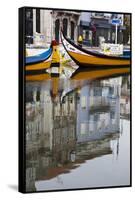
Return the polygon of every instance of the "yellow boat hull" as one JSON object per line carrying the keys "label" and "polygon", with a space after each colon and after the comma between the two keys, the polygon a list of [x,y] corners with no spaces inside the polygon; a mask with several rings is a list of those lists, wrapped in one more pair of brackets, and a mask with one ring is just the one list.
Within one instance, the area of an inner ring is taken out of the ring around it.
{"label": "yellow boat hull", "polygon": [[31,70],[38,70],[45,69],[49,68],[51,64],[51,60],[49,60],[47,61],[35,64],[30,65],[26,65],[25,69],[26,71]]}
{"label": "yellow boat hull", "polygon": [[100,64],[101,68],[103,66],[109,66],[107,67],[112,66],[110,67],[115,66],[123,66],[128,65],[126,66],[130,65],[130,60],[114,59],[108,58],[110,59],[104,58],[102,58],[90,55],[81,54],[75,53],[77,52],[68,51],[69,55],[75,60],[81,64],[83,67],[83,65],[86,66],[88,65],[89,67],[90,65],[93,66],[91,65],[96,66],[94,65],[99,66]]}
{"label": "yellow boat hull", "polygon": [[69,55],[79,67],[83,68],[87,67],[91,69],[98,68],[102,68],[100,69],[107,68],[112,68],[125,67],[130,66],[131,62],[131,61],[130,57],[123,56],[107,55],[103,54],[99,52],[94,51],[85,49],[80,47],[67,38],[62,34],[61,35],[61,40],[63,45],[65,49]]}

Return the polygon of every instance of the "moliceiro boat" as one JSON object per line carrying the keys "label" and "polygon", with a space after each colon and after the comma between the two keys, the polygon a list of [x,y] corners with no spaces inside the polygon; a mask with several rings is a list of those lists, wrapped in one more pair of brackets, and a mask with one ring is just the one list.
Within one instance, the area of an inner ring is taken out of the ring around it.
{"label": "moliceiro boat", "polygon": [[110,68],[129,67],[131,63],[130,56],[124,55],[119,56],[111,55],[106,55],[102,53],[96,52],[91,50],[91,51],[85,49],[77,45],[69,39],[67,37],[66,38],[62,32],[61,33],[61,40],[63,45],[65,49],[69,55],[74,61],[77,65],[81,67],[81,68],[90,67],[90,69],[103,69]]}
{"label": "moliceiro boat", "polygon": [[53,76],[57,77],[59,73],[57,72],[59,68],[60,64],[60,58],[58,49],[58,45],[56,41],[54,39],[51,44],[49,49],[48,49],[44,52],[40,54],[33,56],[26,56],[25,63],[25,69],[26,81],[41,81],[49,79]]}

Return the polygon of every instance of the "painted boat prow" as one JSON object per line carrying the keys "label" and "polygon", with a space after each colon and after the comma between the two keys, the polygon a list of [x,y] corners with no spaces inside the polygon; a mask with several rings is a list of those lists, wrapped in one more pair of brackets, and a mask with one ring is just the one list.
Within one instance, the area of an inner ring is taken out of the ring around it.
{"label": "painted boat prow", "polygon": [[26,60],[26,65],[35,64],[46,61],[51,55],[52,53],[52,48],[47,49],[45,52],[44,52],[40,54],[34,56],[30,56],[26,57],[26,59],[25,62]]}
{"label": "painted boat prow", "polygon": [[63,45],[65,49],[69,55],[75,62],[75,63],[81,67],[116,67],[120,66],[119,67],[129,66],[131,63],[130,57],[129,53],[128,55],[119,56],[105,55],[105,54],[93,51],[90,51],[79,46],[63,35],[62,31],[61,33],[61,40]]}

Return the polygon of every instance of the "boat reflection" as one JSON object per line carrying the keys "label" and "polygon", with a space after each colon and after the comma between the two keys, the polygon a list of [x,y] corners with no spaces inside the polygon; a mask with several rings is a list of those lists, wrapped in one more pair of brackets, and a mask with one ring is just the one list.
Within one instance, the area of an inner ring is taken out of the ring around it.
{"label": "boat reflection", "polygon": [[118,156],[119,148],[119,144],[117,141],[116,149],[112,149],[111,142],[114,140],[119,140],[120,134],[119,135],[120,127],[120,86],[118,78],[115,82],[107,81],[82,82],[84,83],[76,82],[73,84],[69,81],[64,83],[62,80],[58,94],[53,100],[50,88],[53,86],[50,80],[43,83],[27,83],[26,86],[26,191],[36,191],[35,182],[39,180],[49,180],[62,174],[66,174],[71,172],[71,170],[78,168],[86,161],[97,157],[114,153],[115,150]]}

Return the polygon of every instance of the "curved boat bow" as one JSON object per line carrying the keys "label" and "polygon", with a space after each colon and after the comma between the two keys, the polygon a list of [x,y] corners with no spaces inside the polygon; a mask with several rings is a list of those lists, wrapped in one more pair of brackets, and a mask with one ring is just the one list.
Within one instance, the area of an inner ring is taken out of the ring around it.
{"label": "curved boat bow", "polygon": [[26,58],[26,62],[25,60],[27,66],[28,65],[32,65],[46,61],[50,56],[52,52],[52,48],[47,49],[45,52],[44,52],[40,54],[33,56],[27,56]]}
{"label": "curved boat bow", "polygon": [[111,56],[107,55],[97,52],[93,51],[89,51],[77,45],[69,39],[64,36],[62,32],[61,35],[61,40],[63,45],[65,49],[69,55],[74,61],[76,64],[83,68],[88,67],[89,67],[92,69],[99,68],[100,66],[100,69],[105,68],[111,68],[126,67],[130,65],[131,63],[130,56]]}

